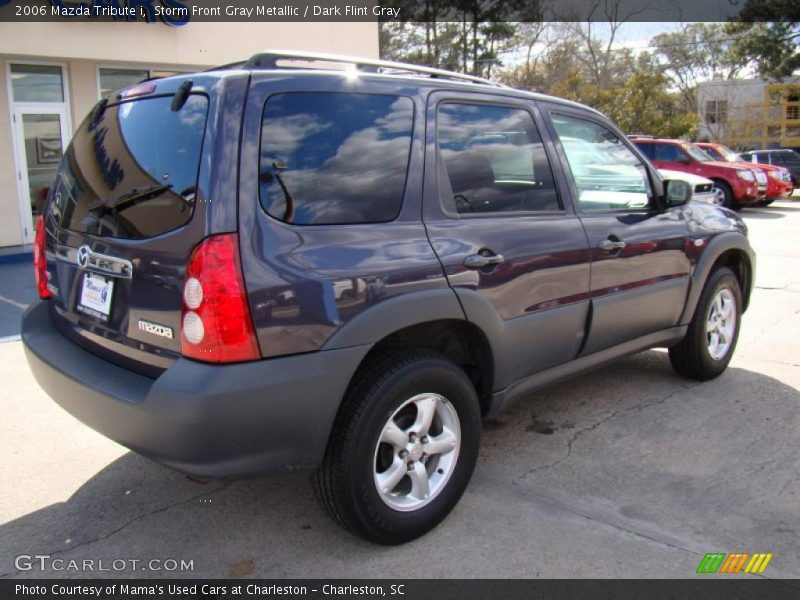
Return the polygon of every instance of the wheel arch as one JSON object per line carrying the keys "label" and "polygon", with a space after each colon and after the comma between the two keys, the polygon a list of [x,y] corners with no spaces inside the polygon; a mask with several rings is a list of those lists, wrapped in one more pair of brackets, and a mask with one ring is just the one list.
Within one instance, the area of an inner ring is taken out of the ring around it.
{"label": "wheel arch", "polygon": [[755,255],[745,236],[739,233],[729,232],[718,236],[712,239],[698,261],[691,279],[690,289],[685,307],[679,323],[685,326],[692,320],[703,288],[711,273],[718,268],[724,266],[730,268],[736,276],[742,292],[743,311],[748,308],[754,280]]}
{"label": "wheel arch", "polygon": [[482,413],[489,411],[495,376],[495,356],[491,334],[475,323],[467,320],[456,293],[450,287],[403,295],[380,302],[345,325],[327,341],[322,350],[329,350],[369,344],[373,346],[362,360],[351,379],[351,385],[361,371],[378,357],[393,350],[405,348],[427,349],[448,358],[465,370],[475,386],[480,399]]}

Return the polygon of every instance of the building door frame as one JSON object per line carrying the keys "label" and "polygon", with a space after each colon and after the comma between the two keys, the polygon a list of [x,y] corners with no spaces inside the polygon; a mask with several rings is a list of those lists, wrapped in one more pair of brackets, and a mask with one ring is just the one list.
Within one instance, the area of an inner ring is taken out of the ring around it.
{"label": "building door frame", "polygon": [[27,153],[25,149],[24,122],[23,115],[55,115],[59,117],[62,155],[70,139],[68,133],[68,117],[66,108],[62,106],[55,106],[51,103],[47,104],[40,104],[26,103],[24,108],[15,108],[12,118],[15,146],[15,159],[17,170],[17,179],[20,208],[23,244],[33,243],[35,234],[33,222],[30,198],[30,187],[28,173]]}
{"label": "building door frame", "polygon": [[[69,97],[70,93],[67,64],[59,62],[18,59],[10,59],[5,61],[6,84],[10,117],[19,213],[19,221],[22,244],[30,244],[34,242],[35,234],[30,203],[30,196],[22,114],[55,114],[59,116],[62,139],[62,153],[72,137],[72,127]],[[64,102],[18,102],[14,100],[11,69],[12,65],[35,65],[56,66],[60,68]]]}

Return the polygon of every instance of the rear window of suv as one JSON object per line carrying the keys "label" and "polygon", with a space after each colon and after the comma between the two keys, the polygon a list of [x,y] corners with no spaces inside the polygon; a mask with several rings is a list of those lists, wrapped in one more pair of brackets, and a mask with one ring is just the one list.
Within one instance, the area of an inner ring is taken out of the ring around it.
{"label": "rear window of suv", "polygon": [[262,123],[259,174],[260,203],[270,216],[288,223],[303,225],[348,224],[383,222],[394,220],[400,212],[405,188],[413,124],[413,102],[409,97],[387,95],[326,92],[292,92],[273,95],[266,102]]}
{"label": "rear window of suv", "polygon": [[178,111],[171,110],[172,96],[145,98],[108,107],[97,120],[87,119],[76,134],[62,161],[57,177],[50,212],[62,227],[73,231],[107,237],[130,239],[143,239],[159,235],[184,225],[191,219],[208,110],[207,96],[192,94]]}

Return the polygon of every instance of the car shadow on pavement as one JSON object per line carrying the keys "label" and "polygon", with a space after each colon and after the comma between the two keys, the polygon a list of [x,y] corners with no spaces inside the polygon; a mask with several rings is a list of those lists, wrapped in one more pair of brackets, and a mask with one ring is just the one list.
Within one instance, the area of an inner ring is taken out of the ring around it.
{"label": "car shadow on pavement", "polygon": [[[797,468],[799,390],[765,375],[736,367],[709,383],[688,382],[672,374],[664,352],[651,351],[538,393],[486,423],[476,480],[509,480],[493,489],[494,501],[503,504],[505,486],[532,485],[556,497],[567,494],[577,502],[603,501],[604,505],[626,505],[618,519],[664,519],[671,536],[687,536],[746,549],[761,542],[760,530],[771,540],[769,552],[792,547],[794,511],[786,493],[800,493],[800,487],[791,488],[782,469]],[[466,497],[434,534],[411,543],[420,564],[401,566],[409,547],[384,548],[368,544],[342,531],[315,503],[308,473],[281,474],[248,480],[198,483],[129,451],[94,475],[64,501],[39,508],[0,527],[0,577],[94,577],[97,571],[47,571],[16,569],[17,555],[49,555],[53,558],[104,561],[106,568],[119,559],[193,560],[193,571],[142,571],[140,566],[100,573],[103,577],[227,577],[422,576],[470,576],[492,576],[481,570],[487,548],[532,543],[538,523],[535,513],[495,539],[486,539],[473,524],[495,519],[494,509]],[[464,547],[458,566],[449,563],[444,548],[452,543]],[[647,453],[624,447],[624,442],[647,449]],[[641,510],[627,497],[642,497]],[[607,556],[608,566],[616,566],[618,557]],[[736,507],[727,516],[721,505]],[[752,473],[751,480],[731,476]],[[581,489],[583,477],[594,483]],[[653,493],[657,501],[644,502]],[[607,478],[608,488],[598,485]]]}
{"label": "car shadow on pavement", "polygon": [[[778,212],[770,212],[770,208],[755,209],[757,208],[751,208],[740,211],[740,215],[746,219],[750,218],[757,219],[782,219],[787,216]],[[784,210],[783,208],[778,210]]]}

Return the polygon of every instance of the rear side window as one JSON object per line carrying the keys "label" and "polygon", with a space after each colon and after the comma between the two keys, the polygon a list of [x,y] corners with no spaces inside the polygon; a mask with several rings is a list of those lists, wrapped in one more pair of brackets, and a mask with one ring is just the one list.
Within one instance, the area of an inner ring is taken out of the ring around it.
{"label": "rear side window", "polygon": [[108,107],[97,121],[84,123],[65,154],[57,178],[50,210],[61,226],[74,231],[106,237],[141,239],[156,236],[186,224],[192,216],[200,161],[208,110],[208,98],[202,95],[191,95],[179,111],[171,111],[172,96],[147,98]]}
{"label": "rear side window", "polygon": [[688,156],[684,150],[675,145],[671,144],[657,143],[654,149],[654,160],[670,162],[677,162],[683,160],[688,160]]}
{"label": "rear side window", "polygon": [[653,144],[649,143],[639,142],[633,142],[637,147],[648,159],[652,160],[654,159]]}
{"label": "rear side window", "polygon": [[551,169],[538,131],[530,114],[525,110],[499,106],[447,103],[439,107],[437,117],[437,141],[440,160],[440,185],[444,181],[450,185],[440,186],[440,198],[446,211],[457,214],[550,211],[561,209]]}
{"label": "rear side window", "polygon": [[306,225],[370,223],[390,221],[397,217],[401,209],[409,160],[413,122],[413,103],[410,98],[392,95],[294,92],[273,95],[266,101],[262,124],[259,175],[260,203],[268,214],[287,223]]}

